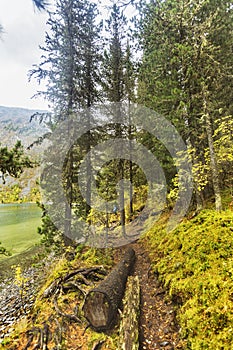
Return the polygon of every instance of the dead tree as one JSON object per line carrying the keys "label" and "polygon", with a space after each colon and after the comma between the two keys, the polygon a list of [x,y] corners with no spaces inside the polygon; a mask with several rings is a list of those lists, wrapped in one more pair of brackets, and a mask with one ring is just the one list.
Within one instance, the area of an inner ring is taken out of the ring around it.
{"label": "dead tree", "polygon": [[127,278],[131,271],[133,267],[135,260],[135,251],[131,248],[126,251],[123,258],[116,266],[106,278],[95,288],[89,291],[85,299],[83,307],[84,315],[91,327],[98,331],[101,331],[109,329],[112,327],[117,317],[118,309],[120,308],[122,300],[124,295]]}
{"label": "dead tree", "polygon": [[125,296],[123,302],[123,311],[121,315],[121,318],[119,330],[119,339],[118,350],[139,350],[139,327],[140,305],[140,291],[139,276],[130,276],[127,282]]}

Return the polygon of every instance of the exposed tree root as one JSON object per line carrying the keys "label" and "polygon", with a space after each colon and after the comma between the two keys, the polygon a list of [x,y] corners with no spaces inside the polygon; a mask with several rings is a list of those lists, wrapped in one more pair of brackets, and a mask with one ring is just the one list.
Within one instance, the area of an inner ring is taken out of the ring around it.
{"label": "exposed tree root", "polygon": [[68,314],[61,311],[58,306],[57,302],[57,298],[55,296],[53,299],[53,303],[56,311],[58,315],[69,320],[70,321],[79,323],[83,323],[82,322],[75,314]]}

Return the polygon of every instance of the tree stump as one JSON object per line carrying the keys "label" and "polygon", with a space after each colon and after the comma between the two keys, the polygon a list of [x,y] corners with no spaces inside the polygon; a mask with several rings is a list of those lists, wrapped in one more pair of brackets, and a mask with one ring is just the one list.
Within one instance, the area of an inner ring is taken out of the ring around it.
{"label": "tree stump", "polygon": [[134,264],[136,258],[134,250],[130,248],[126,252],[123,258],[103,281],[95,288],[89,291],[85,299],[83,307],[84,315],[91,327],[98,331],[101,331],[109,329],[112,327],[117,316],[118,310],[119,309],[124,295],[127,278],[131,271]]}

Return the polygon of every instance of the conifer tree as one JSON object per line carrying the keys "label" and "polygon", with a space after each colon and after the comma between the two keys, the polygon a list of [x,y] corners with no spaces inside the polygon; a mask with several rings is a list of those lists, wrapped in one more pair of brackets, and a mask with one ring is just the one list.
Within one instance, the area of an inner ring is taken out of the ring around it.
{"label": "conifer tree", "polygon": [[162,114],[172,121],[182,136],[189,148],[192,155],[197,199],[208,197],[213,193],[216,199],[216,209],[221,209],[219,186],[218,171],[215,167],[215,151],[211,144],[215,126],[214,121],[219,118],[219,111],[221,107],[227,114],[232,107],[232,103],[228,100],[230,95],[232,100],[232,93],[229,89],[230,75],[232,71],[232,61],[228,60],[232,53],[232,29],[229,30],[232,19],[231,6],[228,0],[221,1],[195,2],[186,0],[180,2],[172,1],[152,1],[144,7],[141,30],[143,53],[142,65],[140,70],[139,97],[140,102]]}
{"label": "conifer tree", "polygon": [[48,1],[44,0],[33,0],[33,4],[35,5],[38,10],[44,10],[46,9],[48,5]]}
{"label": "conifer tree", "polygon": [[[114,2],[109,20],[107,20],[107,31],[109,35],[109,46],[108,50],[105,50],[104,57],[104,72],[105,80],[103,81],[103,85],[106,98],[108,101],[116,104],[115,113],[116,120],[120,122],[115,124],[115,137],[119,139],[123,137],[123,127],[120,123],[121,119],[121,112],[120,103],[122,103],[125,97],[124,67],[124,54],[123,50],[124,30],[126,19],[118,7]],[[123,182],[120,180],[124,179],[125,165],[124,159],[120,159],[116,164],[117,170],[117,178],[120,182],[119,197],[120,202],[119,205],[120,210],[122,233],[124,237],[126,235],[125,228],[126,219],[125,216],[125,199]]]}
{"label": "conifer tree", "polygon": [[[39,79],[47,79],[47,88],[45,92],[39,92],[50,102],[53,116],[53,124],[52,128],[56,128],[56,125],[87,108],[90,108],[97,98],[96,82],[98,78],[97,74],[98,70],[99,51],[97,47],[99,39],[99,35],[101,27],[96,24],[97,9],[96,5],[86,0],[57,0],[55,12],[51,14],[48,23],[50,28],[50,32],[46,34],[46,45],[42,49],[44,53],[40,65],[32,71],[32,75],[36,75]],[[73,145],[66,158],[64,165],[63,184],[67,199],[64,221],[65,221],[64,240],[70,236],[72,221],[72,208],[74,204],[76,210],[83,212],[83,208],[77,207],[75,203],[77,203],[81,196],[74,184],[75,171],[79,164],[73,164],[81,158],[77,153],[77,151],[83,154],[88,153],[90,148],[91,136],[89,132],[82,140],[82,145]],[[53,184],[51,184],[51,195],[55,195],[56,190]],[[87,186],[87,203],[90,203],[90,192]],[[87,178],[90,178],[90,164],[87,169]],[[88,213],[88,204],[83,204],[86,208],[86,217]],[[88,119],[81,122],[88,124]],[[68,138],[73,135],[66,135]],[[49,181],[48,175],[46,180]]]}
{"label": "conifer tree", "polygon": [[24,150],[21,141],[17,141],[15,145],[12,149],[8,149],[8,147],[1,147],[0,150],[0,176],[2,179],[4,185],[7,176],[11,176],[17,178],[20,176],[25,168],[31,168],[35,165],[33,163],[29,158],[29,157],[24,154]]}

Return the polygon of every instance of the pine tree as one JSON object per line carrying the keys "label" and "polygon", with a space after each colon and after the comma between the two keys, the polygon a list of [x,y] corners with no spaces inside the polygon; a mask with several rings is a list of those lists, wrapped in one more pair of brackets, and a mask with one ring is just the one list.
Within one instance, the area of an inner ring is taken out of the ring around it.
{"label": "pine tree", "polygon": [[35,165],[29,158],[29,157],[24,154],[24,150],[21,141],[17,141],[14,147],[13,148],[9,150],[6,146],[0,148],[0,177],[2,178],[3,184],[5,184],[5,180],[7,176],[11,176],[15,178],[21,177],[20,176],[25,168],[31,168]]}
{"label": "pine tree", "polygon": [[[189,148],[193,158],[194,172],[194,179],[196,186],[197,201],[214,193],[216,198],[216,209],[221,207],[217,182],[218,169],[214,169],[215,157],[211,139],[214,132],[214,120],[219,117],[218,112],[220,107],[228,111],[232,103],[228,100],[232,93],[229,89],[230,73],[232,66],[229,58],[232,52],[232,29],[229,33],[231,18],[229,1],[196,2],[185,0],[178,2],[171,0],[169,1],[151,1],[144,9],[141,26],[143,54],[142,66],[140,71],[139,98],[140,102],[162,114],[172,121],[182,136]],[[227,41],[222,39],[228,37]]]}
{"label": "pine tree", "polygon": [[45,10],[47,7],[49,3],[48,1],[44,0],[33,0],[33,4],[35,5],[37,9],[41,11],[41,10]]}
{"label": "pine tree", "polygon": [[[32,71],[32,75],[36,75],[39,79],[47,79],[47,90],[44,92],[40,92],[51,104],[53,116],[53,129],[63,121],[68,120],[73,116],[80,113],[85,109],[90,107],[96,101],[98,93],[96,88],[99,54],[98,46],[100,26],[96,24],[97,9],[96,5],[85,0],[57,0],[55,12],[51,14],[48,23],[50,28],[50,32],[46,34],[46,45],[42,49],[44,53],[40,65]],[[77,211],[76,203],[80,196],[74,183],[75,172],[78,166],[75,162],[80,158],[76,153],[77,151],[84,154],[89,152],[91,140],[91,135],[90,132],[80,141],[78,146],[74,145],[70,149],[64,162],[63,175],[63,186],[67,197],[65,212],[63,219],[65,223],[64,232],[64,240],[71,235],[72,223],[72,208],[74,205]],[[86,208],[86,217],[88,213],[90,200],[90,193],[87,182],[87,204],[82,203]],[[72,137],[72,125],[70,124],[69,135],[64,135],[67,139],[61,141],[61,145]],[[56,189],[53,183],[50,184],[51,196],[56,196]],[[49,150],[51,159],[57,156],[57,150]],[[90,163],[87,168],[87,178],[90,179]],[[88,126],[89,120],[80,121]],[[50,181],[47,173],[46,181]],[[79,207],[80,213],[84,211]],[[57,202],[60,200],[58,195]],[[84,115],[88,116],[88,112]]]}
{"label": "pine tree", "polygon": [[124,66],[124,75],[125,93],[127,101],[128,107],[128,120],[129,124],[128,131],[129,146],[130,148],[129,153],[130,151],[129,172],[129,179],[131,184],[130,191],[130,216],[134,215],[133,214],[133,174],[132,151],[132,143],[133,135],[135,132],[134,128],[135,129],[132,125],[132,122],[130,112],[131,103],[135,101],[136,100],[135,95],[135,83],[136,77],[134,64],[132,56],[131,48],[129,42],[127,39],[127,43],[126,52]]}
{"label": "pine tree", "polygon": [[[109,50],[105,50],[104,57],[104,73],[105,79],[103,83],[106,99],[110,102],[115,103],[115,118],[118,122],[115,126],[115,137],[119,139],[123,137],[123,127],[121,124],[121,110],[120,105],[125,97],[124,78],[124,55],[123,50],[124,30],[126,19],[121,12],[118,6],[115,3],[112,7],[112,11],[109,20],[107,20],[107,31],[109,34]],[[126,220],[125,213],[125,198],[123,182],[120,180],[124,179],[124,160],[120,159],[116,164],[117,172],[117,178],[120,182],[119,197],[119,205],[120,211],[122,232],[123,236],[126,236],[125,227]]]}

